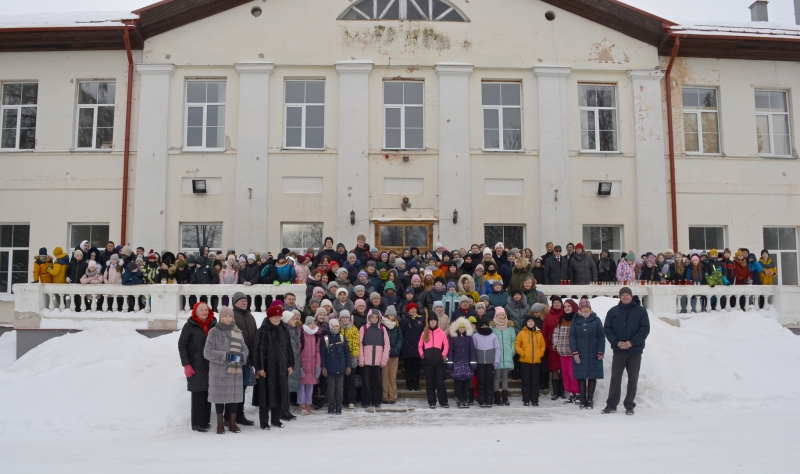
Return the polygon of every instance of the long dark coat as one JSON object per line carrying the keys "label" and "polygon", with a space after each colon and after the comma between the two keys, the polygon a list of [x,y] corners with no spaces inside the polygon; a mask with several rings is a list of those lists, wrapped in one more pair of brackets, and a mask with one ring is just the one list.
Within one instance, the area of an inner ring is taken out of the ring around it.
{"label": "long dark coat", "polygon": [[257,333],[254,350],[251,361],[256,371],[262,370],[266,371],[266,378],[259,378],[254,389],[252,402],[253,406],[275,408],[282,407],[287,414],[289,411],[288,368],[295,365],[294,356],[290,340],[290,336],[286,324],[282,322],[277,326],[270,323],[268,318],[265,318]]}
{"label": "long dark coat", "polygon": [[258,329],[255,319],[249,311],[240,309],[234,306],[233,309],[235,325],[242,333],[245,344],[247,346],[249,353],[252,353],[254,349],[255,340]]}
{"label": "long dark coat", "polygon": [[605,335],[602,320],[593,312],[587,319],[577,314],[572,320],[569,335],[569,344],[573,352],[578,351],[581,360],[579,364],[572,360],[575,380],[590,379],[604,379],[603,360],[597,360],[597,353],[605,353]]}
{"label": "long dark coat", "polygon": [[[204,352],[207,336],[200,325],[194,320],[190,318],[184,325],[181,332],[178,343],[178,348],[182,366],[191,365],[195,373],[192,377],[187,378],[187,390],[192,392],[199,391],[207,391],[209,383],[209,363],[204,356]],[[216,325],[216,319],[212,319],[209,329]]]}

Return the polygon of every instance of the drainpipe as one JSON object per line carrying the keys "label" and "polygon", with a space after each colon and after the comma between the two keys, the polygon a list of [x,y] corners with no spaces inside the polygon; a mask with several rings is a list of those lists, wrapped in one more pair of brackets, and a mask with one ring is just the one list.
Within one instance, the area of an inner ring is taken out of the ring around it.
{"label": "drainpipe", "polygon": [[675,161],[674,138],[672,97],[671,86],[671,72],[677,55],[680,48],[680,37],[674,36],[674,45],[665,75],[666,95],[666,99],[668,112],[667,116],[668,128],[669,152],[670,176],[671,201],[672,215],[673,251],[678,252],[677,210],[677,205],[675,175]]}
{"label": "drainpipe", "polygon": [[122,193],[121,228],[121,236],[120,245],[126,245],[127,221],[128,187],[128,173],[130,153],[130,140],[132,97],[134,65],[131,48],[129,30],[134,27],[134,23],[127,23],[123,31],[123,35],[128,61],[127,95],[126,102],[126,115],[125,126],[123,172]]}

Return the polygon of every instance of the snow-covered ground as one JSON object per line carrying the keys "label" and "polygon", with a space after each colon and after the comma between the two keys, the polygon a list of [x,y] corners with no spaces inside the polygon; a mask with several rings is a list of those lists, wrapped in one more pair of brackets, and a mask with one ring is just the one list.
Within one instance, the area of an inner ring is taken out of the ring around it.
{"label": "snow-covered ground", "polygon": [[[672,472],[683,467],[691,472],[789,472],[795,470],[794,446],[800,414],[792,408],[800,399],[800,339],[763,314],[738,312],[705,314],[681,321],[680,329],[651,317],[652,330],[645,349],[635,416],[599,414],[607,394],[607,379],[599,383],[593,412],[543,398],[539,408],[522,408],[520,398],[512,398],[512,407],[428,410],[419,400],[398,403],[415,409],[406,413],[346,413],[338,418],[319,413],[287,424],[284,430],[263,431],[255,427],[244,427],[241,434],[196,433],[189,430],[189,399],[177,353],[178,333],[150,340],[134,332],[99,328],[50,340],[14,362],[14,336],[10,332],[0,337],[0,464],[5,472],[186,472],[204,467],[222,473],[261,466],[276,472],[323,470],[327,472],[431,472],[454,468],[466,472],[489,472],[499,469],[557,469],[581,466],[593,472]],[[616,301],[609,298],[595,298],[592,304],[601,318]],[[611,351],[606,359],[606,377],[610,376]],[[249,406],[248,417],[256,418],[255,409]]]}

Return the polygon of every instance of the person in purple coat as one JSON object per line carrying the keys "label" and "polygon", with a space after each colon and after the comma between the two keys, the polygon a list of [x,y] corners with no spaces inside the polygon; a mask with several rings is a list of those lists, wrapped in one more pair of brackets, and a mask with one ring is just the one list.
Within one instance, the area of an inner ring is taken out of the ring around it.
{"label": "person in purple coat", "polygon": [[478,323],[478,330],[472,337],[476,352],[476,356],[478,380],[478,402],[480,407],[485,408],[491,408],[493,401],[493,392],[494,372],[500,362],[500,356],[501,354],[499,341],[493,331],[489,324],[491,320],[487,318],[482,318]]}
{"label": "person in purple coat", "polygon": [[469,394],[471,387],[471,380],[477,367],[477,361],[476,350],[472,338],[473,331],[471,323],[465,317],[460,317],[450,325],[449,331],[450,337],[450,351],[448,355],[447,367],[454,381],[454,391],[458,408],[468,408]]}

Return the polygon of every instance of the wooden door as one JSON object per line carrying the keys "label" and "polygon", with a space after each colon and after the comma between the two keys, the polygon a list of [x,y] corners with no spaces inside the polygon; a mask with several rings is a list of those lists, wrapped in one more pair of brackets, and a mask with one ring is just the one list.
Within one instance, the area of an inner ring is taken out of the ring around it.
{"label": "wooden door", "polygon": [[432,248],[433,242],[433,222],[408,221],[392,221],[388,222],[375,222],[375,237],[376,247],[382,251],[386,251],[394,249],[400,256],[404,248],[417,247],[422,254],[427,250]]}

